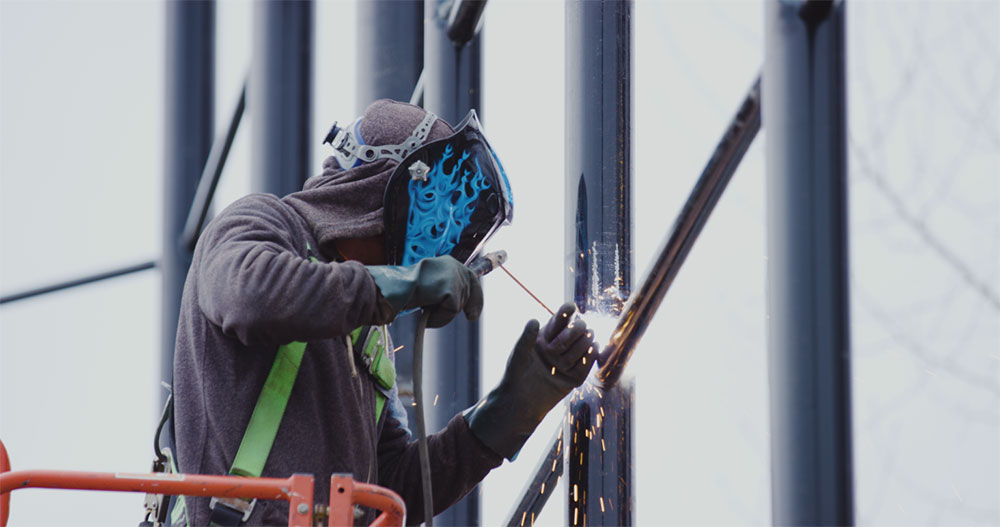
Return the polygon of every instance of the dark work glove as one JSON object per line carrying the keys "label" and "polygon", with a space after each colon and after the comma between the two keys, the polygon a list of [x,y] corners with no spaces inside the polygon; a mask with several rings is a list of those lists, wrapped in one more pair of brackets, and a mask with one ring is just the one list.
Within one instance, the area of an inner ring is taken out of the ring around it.
{"label": "dark work glove", "polygon": [[445,326],[460,312],[464,311],[469,320],[476,320],[482,311],[483,303],[483,292],[476,276],[472,271],[451,256],[442,256],[422,260],[416,264],[409,266],[367,266],[366,269],[373,278],[384,301],[391,305],[394,315],[406,309],[423,308],[429,312],[428,326],[433,328]]}
{"label": "dark work glove", "polygon": [[482,442],[496,453],[512,460],[525,442],[550,409],[560,402],[569,392],[584,382],[597,356],[597,349],[593,342],[593,334],[581,319],[568,326],[569,321],[575,310],[575,304],[567,303],[560,308],[540,333],[538,320],[529,321],[509,358],[505,373],[499,385],[478,404],[464,413],[471,430]]}

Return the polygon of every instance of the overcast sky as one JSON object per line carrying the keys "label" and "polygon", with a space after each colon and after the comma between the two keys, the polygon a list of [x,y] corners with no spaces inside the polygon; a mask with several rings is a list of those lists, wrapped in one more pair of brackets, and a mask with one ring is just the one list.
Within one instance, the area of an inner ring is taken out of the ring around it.
{"label": "overcast sky", "polygon": [[[884,2],[847,5],[852,331],[857,522],[864,525],[1000,525],[1000,78],[1000,8],[996,2]],[[164,5],[159,2],[37,2],[2,0],[0,6],[0,289],[4,294],[158,257],[160,229],[164,115]],[[765,310],[764,130],[750,150],[657,315],[628,371],[636,380],[637,516],[638,524],[724,525],[769,523],[770,509]],[[148,470],[158,394],[159,273],[149,272],[0,307],[0,433],[16,469],[37,468],[140,472]],[[634,265],[640,277],[763,60],[763,10],[760,2],[638,2],[636,8]],[[491,2],[486,10],[483,120],[509,174],[517,207],[516,221],[490,244],[511,253],[509,268],[551,306],[563,300],[563,6],[561,2]],[[331,121],[354,118],[354,8],[349,2],[320,2],[316,12],[315,173],[327,152],[317,146]],[[141,519],[141,496],[28,490],[13,495],[13,525],[133,525]],[[500,274],[487,277],[483,333],[483,387],[494,385],[526,318],[545,314]],[[216,125],[227,120],[250,59],[251,7],[231,0],[218,5]],[[504,518],[562,416],[556,410],[533,437],[515,463],[506,463],[487,478],[482,495],[485,526]],[[219,189],[218,208],[249,191],[248,111]],[[565,501],[553,498],[539,523],[562,525]]]}

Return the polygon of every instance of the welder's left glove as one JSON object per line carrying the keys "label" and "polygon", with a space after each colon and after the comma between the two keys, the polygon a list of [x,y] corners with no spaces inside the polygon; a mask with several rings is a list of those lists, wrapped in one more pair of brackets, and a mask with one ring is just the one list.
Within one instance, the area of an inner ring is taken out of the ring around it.
{"label": "welder's left glove", "polygon": [[496,453],[512,460],[545,415],[571,391],[584,382],[597,356],[597,347],[593,342],[593,334],[581,319],[568,324],[575,310],[574,304],[567,303],[562,306],[540,332],[538,320],[529,321],[511,354],[502,380],[479,404],[467,410],[464,415],[474,435]]}
{"label": "welder's left glove", "polygon": [[417,264],[406,266],[367,266],[366,269],[376,283],[380,302],[388,305],[395,314],[407,309],[422,308],[430,313],[427,327],[435,328],[444,326],[463,311],[469,320],[477,320],[483,308],[483,291],[474,272],[454,258],[448,255],[420,260]]}

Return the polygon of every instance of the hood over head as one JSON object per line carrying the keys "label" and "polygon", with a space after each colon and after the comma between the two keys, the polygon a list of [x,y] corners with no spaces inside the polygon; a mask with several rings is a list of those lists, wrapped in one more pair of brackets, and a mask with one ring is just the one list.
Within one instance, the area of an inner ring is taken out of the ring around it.
{"label": "hood over head", "polygon": [[[383,204],[385,190],[389,177],[398,164],[394,160],[382,159],[344,170],[334,156],[324,159],[322,173],[307,180],[302,191],[288,195],[282,199],[303,216],[315,235],[322,253],[332,259],[335,254],[334,245],[337,239],[370,237],[384,233]],[[421,107],[382,98],[368,106],[362,117],[360,128],[362,138],[366,144],[374,146],[397,144],[406,140],[427,114]],[[444,139],[455,132],[447,122],[438,118],[432,126],[426,142]]]}

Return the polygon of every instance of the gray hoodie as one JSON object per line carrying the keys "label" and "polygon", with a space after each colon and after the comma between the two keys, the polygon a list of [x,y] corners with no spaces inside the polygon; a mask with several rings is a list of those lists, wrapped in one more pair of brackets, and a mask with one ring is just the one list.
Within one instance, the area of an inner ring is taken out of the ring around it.
{"label": "gray hoodie", "polygon": [[[393,315],[380,304],[375,282],[359,262],[335,262],[333,244],[339,238],[380,233],[381,193],[373,196],[369,186],[391,168],[381,161],[344,172],[329,158],[323,175],[311,179],[304,190],[282,198],[258,193],[235,201],[210,223],[197,245],[183,293],[174,361],[175,434],[181,473],[227,474],[279,345],[295,340],[308,344],[263,476],[284,478],[294,473],[311,473],[316,478],[315,503],[328,503],[330,474],[349,473],[359,481],[381,484],[398,492],[406,500],[409,524],[424,520],[418,454],[407,429],[386,409],[376,422],[373,380],[348,352],[345,336],[358,326],[387,323]],[[503,460],[474,437],[462,415],[454,417],[444,430],[429,437],[436,513],[449,507]],[[287,525],[287,502],[258,502],[248,525]],[[208,498],[187,498],[188,514],[192,525],[208,525]]]}

